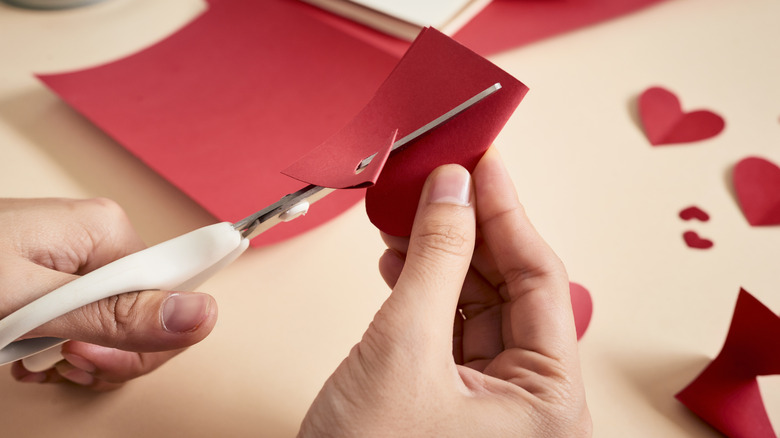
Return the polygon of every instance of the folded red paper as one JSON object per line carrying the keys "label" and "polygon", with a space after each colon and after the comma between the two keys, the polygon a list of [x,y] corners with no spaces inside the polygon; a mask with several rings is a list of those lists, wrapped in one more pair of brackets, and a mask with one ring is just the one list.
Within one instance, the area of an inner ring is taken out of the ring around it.
{"label": "folded red paper", "polygon": [[686,406],[718,430],[730,437],[776,438],[759,390],[757,376],[780,374],[780,318],[749,293],[741,288],[737,301],[730,329],[721,352],[699,376],[676,396]]}
{"label": "folded red paper", "polygon": [[447,122],[397,151],[386,163],[375,184],[367,190],[366,207],[370,220],[381,230],[389,234],[405,236],[409,235],[424,182],[432,170],[443,164],[458,163],[471,171],[508,120],[528,89],[512,76],[435,29],[425,28],[366,107],[339,133],[286,170],[287,174],[308,183],[338,188],[372,182],[361,174],[355,175],[354,170],[359,161],[386,147],[387,133],[398,130],[398,138],[406,136],[496,83],[502,85],[500,89]]}
{"label": "folded red paper", "polygon": [[395,94],[429,97],[417,101],[414,109],[399,102],[387,107],[402,135],[444,113],[495,83],[500,83],[502,88],[443,125],[419,139],[389,160],[376,183],[367,190],[366,207],[370,219],[379,229],[391,235],[409,236],[424,182],[432,170],[443,164],[456,163],[472,170],[503,127],[527,91],[526,87],[510,75],[475,53],[435,30],[427,28],[416,40],[383,87],[389,104]]}

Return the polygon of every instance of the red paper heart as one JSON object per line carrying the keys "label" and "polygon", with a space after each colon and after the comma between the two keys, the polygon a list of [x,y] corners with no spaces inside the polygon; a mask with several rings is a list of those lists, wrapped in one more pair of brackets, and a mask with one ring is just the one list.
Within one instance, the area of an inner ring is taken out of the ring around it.
{"label": "red paper heart", "polygon": [[697,249],[708,249],[713,247],[714,243],[710,240],[702,238],[694,231],[688,231],[683,234],[684,240],[689,247]]}
{"label": "red paper heart", "polygon": [[639,98],[639,114],[647,137],[653,146],[680,143],[688,143],[710,138],[720,133],[725,128],[725,123],[722,117],[708,110],[699,110],[686,113],[682,111],[679,99],[672,92],[660,87],[653,87],[644,91]]}
{"label": "red paper heart", "polygon": [[696,206],[691,206],[680,211],[679,216],[682,219],[687,221],[693,219],[697,219],[704,222],[708,221],[710,217],[706,212]]}
{"label": "red paper heart", "polygon": [[740,161],[734,168],[733,177],[734,186],[738,200],[744,215],[752,226],[773,225],[780,225],[780,167],[765,159],[757,157],[749,157]]}
{"label": "red paper heart", "polygon": [[580,284],[570,282],[569,285],[576,330],[578,340],[581,339],[588,327],[591,320],[593,309],[593,305],[591,296],[588,290]]}

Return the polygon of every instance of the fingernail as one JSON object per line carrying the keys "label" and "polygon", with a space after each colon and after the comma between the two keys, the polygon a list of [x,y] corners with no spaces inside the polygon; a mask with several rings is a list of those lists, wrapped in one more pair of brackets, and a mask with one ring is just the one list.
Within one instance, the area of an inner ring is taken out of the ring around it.
{"label": "fingernail", "polygon": [[470,205],[471,177],[467,170],[460,166],[448,165],[436,170],[431,185],[429,196],[429,202],[434,203],[438,203],[453,204],[462,206],[466,206]]}
{"label": "fingernail", "polygon": [[72,354],[63,354],[63,358],[69,363],[75,367],[89,373],[92,373],[96,371],[96,366],[86,359],[78,355]]}
{"label": "fingernail", "polygon": [[163,306],[162,313],[162,322],[163,326],[168,332],[177,333],[184,333],[193,331],[198,328],[205,318],[209,307],[210,299],[207,295],[199,294],[175,294],[167,298]]}
{"label": "fingernail", "polygon": [[20,379],[21,382],[28,383],[41,383],[45,381],[47,377],[46,373],[40,372],[35,372],[37,373],[32,373]]}
{"label": "fingernail", "polygon": [[75,368],[60,375],[66,379],[74,383],[81,385],[87,386],[91,385],[94,381],[94,376],[81,369]]}

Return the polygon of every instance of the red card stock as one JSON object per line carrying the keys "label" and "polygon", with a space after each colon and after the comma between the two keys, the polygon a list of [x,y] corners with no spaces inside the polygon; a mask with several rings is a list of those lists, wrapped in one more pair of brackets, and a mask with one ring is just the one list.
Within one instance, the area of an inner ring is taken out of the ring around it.
{"label": "red card stock", "polygon": [[[396,64],[398,59],[300,12],[296,2],[281,0],[224,0],[212,2],[206,12],[171,37],[143,51],[113,63],[73,73],[40,76],[41,80],[82,114],[221,220],[235,221],[278,200],[281,196],[301,188],[301,183],[279,173],[283,169],[334,134],[358,113]],[[282,224],[253,240],[268,243],[281,240],[330,220],[363,197],[360,191],[342,191],[324,198],[304,219]]]}
{"label": "red card stock", "polygon": [[706,223],[710,218],[708,213],[696,206],[690,206],[680,211],[679,216],[682,219],[687,221],[689,220],[696,219]]}
{"label": "red card stock", "polygon": [[780,318],[744,289],[740,291],[729,332],[721,352],[699,376],[676,396],[686,406],[725,435],[732,437],[777,438],[769,419],[758,387],[757,376],[780,374]]}
{"label": "red card stock", "polygon": [[424,182],[432,170],[445,163],[459,163],[471,171],[503,127],[527,91],[527,87],[488,61],[439,32],[429,28],[420,34],[384,84],[371,104],[376,106],[372,112],[379,115],[373,123],[386,126],[379,133],[396,127],[399,131],[399,137],[403,137],[495,84],[501,83],[500,89],[439,127],[413,142],[388,160],[376,183],[367,190],[366,207],[370,220],[381,230],[392,235],[409,236]]}
{"label": "red card stock", "polygon": [[453,36],[454,38],[481,54],[489,54],[508,49],[629,13],[659,2],[661,0],[494,0],[484,10]]}
{"label": "red card stock", "polygon": [[[455,39],[480,54],[488,55],[519,46],[636,11],[663,0],[494,0],[485,9],[454,35]],[[347,33],[370,43],[391,53],[401,54],[409,46],[407,42],[381,33],[377,31],[307,5],[303,5],[302,10]]]}
{"label": "red card stock", "polygon": [[714,245],[713,241],[705,238],[700,237],[695,231],[687,231],[683,233],[683,238],[688,247],[696,249],[711,249]]}
{"label": "red card stock", "polygon": [[689,112],[683,112],[679,100],[676,95],[669,91],[660,87],[653,87],[644,91],[639,98],[639,114],[648,140],[655,146],[679,143],[688,143],[702,140],[713,137],[722,131],[725,125],[724,120],[718,115],[708,110],[700,110]]}
{"label": "red card stock", "polygon": [[578,340],[582,338],[588,327],[593,313],[593,305],[591,296],[588,290],[578,283],[570,282],[569,285],[576,330]]}
{"label": "red card stock", "polygon": [[[72,73],[40,76],[41,80],[65,100],[113,138],[220,219],[234,221],[299,188],[300,184],[278,173],[347,124],[369,100],[373,92],[390,71],[407,45],[375,35],[366,38],[372,31],[328,15],[302,3],[288,0],[211,0],[208,11],[168,39],[137,54],[109,64]],[[617,15],[655,2],[650,0],[580,0],[576,2],[522,2],[527,8],[513,10],[514,16],[506,15],[509,9],[472,24],[471,38],[495,29],[480,50],[493,51]],[[359,199],[362,193],[353,191],[333,194],[316,205],[305,219],[284,224],[255,239],[252,244],[276,242],[314,227],[339,214]],[[514,1],[494,1],[492,7],[513,8]],[[531,10],[544,4],[548,7],[538,16]],[[529,26],[539,28],[532,35],[523,33]]]}
{"label": "red card stock", "polygon": [[765,159],[757,157],[749,157],[740,161],[735,167],[733,173],[733,182],[737,197],[742,210],[749,223],[753,226],[772,225],[780,225],[780,168],[775,164]]}

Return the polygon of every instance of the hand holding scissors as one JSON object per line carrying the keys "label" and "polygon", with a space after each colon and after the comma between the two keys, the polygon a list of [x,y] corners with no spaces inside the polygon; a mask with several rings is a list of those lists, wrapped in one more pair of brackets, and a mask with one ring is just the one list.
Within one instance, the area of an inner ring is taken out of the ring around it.
{"label": "hand holding scissors", "polygon": [[[74,280],[39,298],[0,320],[0,365],[24,359],[25,368],[31,371],[44,371],[62,359],[58,347],[68,340],[57,338],[20,338],[42,324],[81,307],[105,298],[129,292],[153,289],[190,291],[233,261],[247,249],[250,239],[280,223],[294,219],[305,213],[312,204],[333,191],[325,187],[310,185],[233,224],[224,222],[207,226],[119,259]],[[394,143],[393,150],[400,148],[445,122],[500,88],[500,84],[495,84]],[[370,160],[369,156],[360,164],[365,167]]]}

